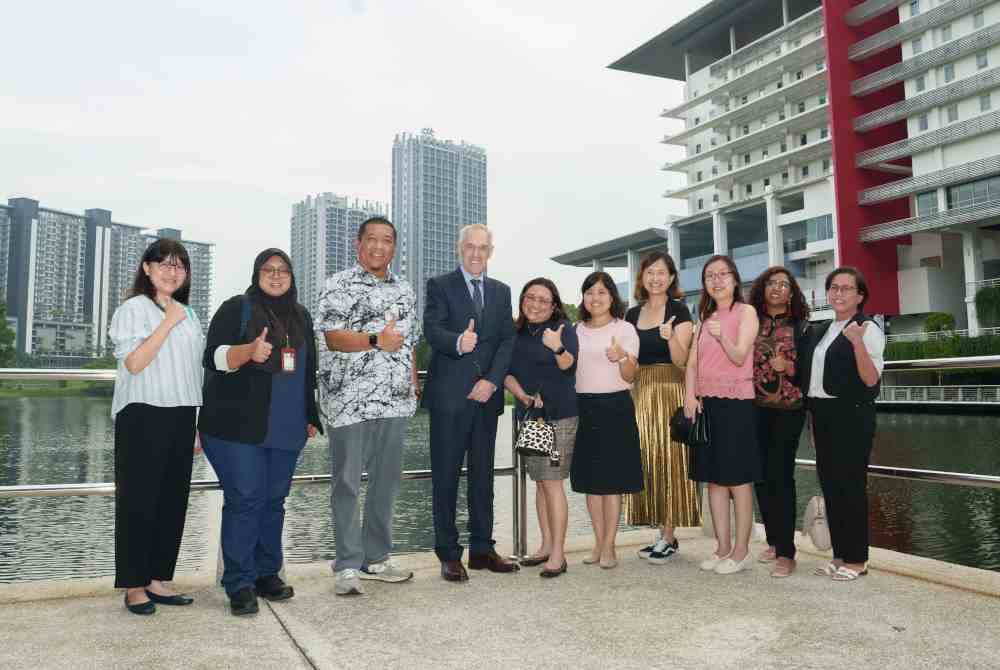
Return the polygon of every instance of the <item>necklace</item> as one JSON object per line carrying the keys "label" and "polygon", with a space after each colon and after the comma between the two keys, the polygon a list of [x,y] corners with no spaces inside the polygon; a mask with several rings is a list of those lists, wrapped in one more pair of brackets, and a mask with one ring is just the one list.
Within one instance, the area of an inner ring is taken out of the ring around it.
{"label": "necklace", "polygon": [[544,328],[546,324],[542,323],[543,324],[537,324],[533,328],[531,324],[528,324],[528,328],[529,334],[533,337],[537,336]]}

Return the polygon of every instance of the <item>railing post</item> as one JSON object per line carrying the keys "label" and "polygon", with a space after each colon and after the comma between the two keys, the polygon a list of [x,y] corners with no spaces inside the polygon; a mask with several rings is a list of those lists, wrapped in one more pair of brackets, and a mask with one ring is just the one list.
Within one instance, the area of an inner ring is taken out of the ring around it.
{"label": "railing post", "polygon": [[519,476],[521,468],[519,455],[516,449],[516,445],[518,437],[516,414],[516,407],[511,410],[512,432],[512,440],[511,444],[513,473],[511,477],[512,483],[512,503],[513,507],[512,522],[512,559],[519,560],[525,552],[521,542],[521,518],[520,514],[521,484]]}

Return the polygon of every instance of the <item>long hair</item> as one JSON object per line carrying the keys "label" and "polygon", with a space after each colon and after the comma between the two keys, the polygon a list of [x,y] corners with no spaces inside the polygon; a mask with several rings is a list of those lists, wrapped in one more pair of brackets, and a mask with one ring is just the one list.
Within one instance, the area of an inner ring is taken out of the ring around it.
{"label": "long hair", "polygon": [[[613,279],[605,272],[599,270],[588,275],[584,281],[581,290],[581,294],[585,294],[588,290],[598,283],[603,284],[611,296],[612,300],[610,311],[612,317],[618,319],[624,318],[625,312],[625,308]],[[582,298],[578,309],[580,320],[585,322],[590,320],[592,316],[586,308]]]}
{"label": "long hair", "polygon": [[143,255],[133,281],[128,297],[144,295],[155,302],[156,290],[149,275],[145,271],[143,264],[155,262],[159,263],[172,258],[181,263],[185,269],[185,278],[183,284],[172,294],[171,298],[186,305],[189,301],[191,281],[191,264],[187,250],[179,241],[167,238],[159,238],[148,246]]}
{"label": "long hair", "polygon": [[528,321],[523,309],[524,299],[527,292],[532,286],[541,286],[547,289],[550,293],[552,297],[552,307],[553,311],[550,320],[557,322],[567,318],[564,306],[557,288],[551,280],[543,277],[538,277],[531,280],[525,284],[521,291],[518,303],[519,307],[518,317],[515,324],[516,330],[520,332],[527,327]]}
{"label": "long hair", "polygon": [[707,260],[702,269],[701,278],[702,285],[701,296],[699,307],[699,321],[706,321],[719,307],[708,291],[705,276],[707,267],[716,262],[721,261],[725,263],[731,275],[734,283],[733,298],[733,304],[744,302],[741,291],[741,279],[735,262],[729,257],[725,255],[714,255]]}
{"label": "long hair", "polygon": [[663,261],[672,277],[670,285],[668,286],[667,293],[668,298],[681,299],[683,295],[679,285],[679,276],[675,262],[668,253],[659,251],[653,251],[645,256],[641,262],[635,280],[634,298],[638,301],[642,302],[648,300],[649,296],[647,291],[644,286],[642,280],[644,273],[649,267],[659,261]]}
{"label": "long hair", "polygon": [[857,268],[853,266],[842,266],[835,269],[828,274],[825,281],[825,288],[828,293],[835,276],[843,274],[851,276],[854,278],[857,288],[858,293],[863,296],[857,310],[862,313],[870,295],[866,280],[862,272]]}
{"label": "long hair", "polygon": [[756,310],[759,316],[767,315],[766,291],[768,283],[774,275],[784,274],[789,278],[790,292],[789,312],[793,320],[801,323],[807,320],[810,312],[808,304],[801,289],[794,276],[785,266],[773,266],[768,268],[753,282],[749,297],[749,302]]}

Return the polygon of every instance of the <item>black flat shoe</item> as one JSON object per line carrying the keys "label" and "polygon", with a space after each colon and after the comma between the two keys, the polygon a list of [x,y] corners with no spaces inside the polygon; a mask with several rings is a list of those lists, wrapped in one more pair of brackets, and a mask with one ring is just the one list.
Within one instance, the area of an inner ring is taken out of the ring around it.
{"label": "black flat shoe", "polygon": [[262,597],[272,602],[290,599],[294,596],[294,589],[288,585],[276,575],[271,575],[259,578],[255,582],[255,590],[258,596]]}
{"label": "black flat shoe", "polygon": [[564,559],[562,566],[556,570],[552,570],[544,569],[539,573],[541,578],[554,578],[558,577],[562,574],[567,572],[568,566],[567,561]]}
{"label": "black flat shoe", "polygon": [[185,606],[190,605],[195,601],[191,598],[183,595],[176,595],[166,596],[157,594],[146,589],[145,592],[152,602],[163,605],[174,606]]}
{"label": "black flat shoe", "polygon": [[124,602],[125,608],[131,613],[138,615],[151,615],[155,613],[156,609],[154,602],[148,601],[136,604],[129,604],[128,599],[128,592],[125,593]]}
{"label": "black flat shoe", "polygon": [[545,555],[538,557],[527,557],[520,560],[520,565],[527,567],[532,567],[540,565],[548,561],[550,555]]}
{"label": "black flat shoe", "polygon": [[244,587],[230,596],[230,601],[231,613],[235,616],[243,616],[257,613],[259,609],[256,595],[254,591],[251,587]]}

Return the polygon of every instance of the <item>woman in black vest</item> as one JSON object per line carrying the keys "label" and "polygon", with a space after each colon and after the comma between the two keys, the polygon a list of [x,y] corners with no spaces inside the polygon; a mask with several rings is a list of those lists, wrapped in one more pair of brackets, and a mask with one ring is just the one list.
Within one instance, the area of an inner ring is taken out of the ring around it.
{"label": "woman in black vest", "polygon": [[819,481],[824,495],[834,558],[828,565],[816,569],[817,575],[830,577],[837,581],[852,581],[866,574],[869,549],[867,486],[867,472],[876,424],[875,399],[878,394],[884,359],[885,338],[881,328],[862,311],[870,293],[862,273],[853,267],[839,267],[827,276],[825,284],[829,302],[835,314],[834,321],[813,329],[805,360],[803,387],[807,392],[807,404],[811,412]]}
{"label": "woman in black vest", "polygon": [[207,371],[199,423],[204,451],[222,483],[224,498],[222,517],[223,584],[234,616],[258,612],[257,595],[273,601],[291,598],[295,592],[277,576],[283,563],[281,538],[284,518],[284,504],[298,459],[307,439],[322,430],[315,399],[317,352],[312,320],[307,310],[297,302],[297,291],[290,258],[280,249],[267,249],[256,257],[248,290],[225,301],[211,320],[203,362]]}

